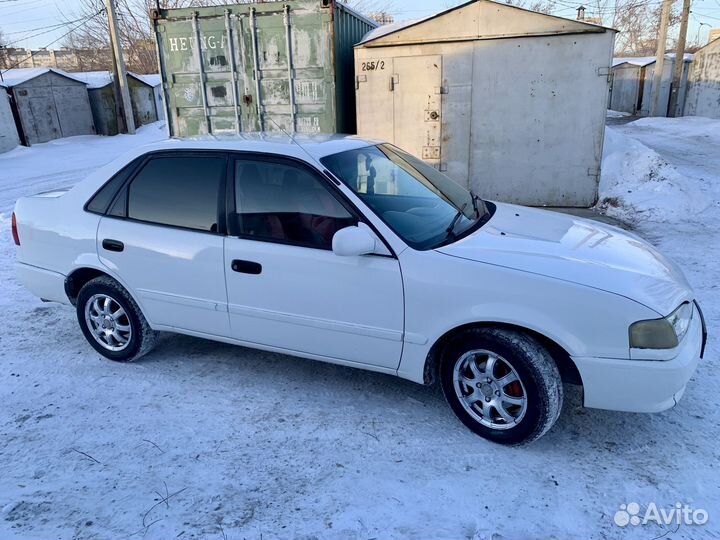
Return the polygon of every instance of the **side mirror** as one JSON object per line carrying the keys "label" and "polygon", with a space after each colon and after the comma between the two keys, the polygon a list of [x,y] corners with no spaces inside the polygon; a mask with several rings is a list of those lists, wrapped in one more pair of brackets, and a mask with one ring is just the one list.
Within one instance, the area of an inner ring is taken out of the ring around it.
{"label": "side mirror", "polygon": [[365,230],[356,226],[350,226],[337,231],[333,237],[332,242],[332,249],[335,254],[339,256],[357,256],[369,254],[374,252],[376,248],[376,240]]}

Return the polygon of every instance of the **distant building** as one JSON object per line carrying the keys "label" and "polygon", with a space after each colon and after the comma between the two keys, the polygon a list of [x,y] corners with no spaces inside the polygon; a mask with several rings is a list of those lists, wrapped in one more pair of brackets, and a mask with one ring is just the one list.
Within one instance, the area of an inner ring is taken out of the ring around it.
{"label": "distant building", "polygon": [[[617,57],[613,59],[613,66],[611,70],[611,80],[609,104],[609,108],[613,110],[643,116],[649,115],[656,60],[655,55],[646,57]],[[658,116],[667,116],[674,72],[675,58],[675,53],[666,53],[661,80],[660,98]],[[679,103],[684,103],[690,66],[694,55],[686,53],[684,57],[684,64],[678,97]]]}
{"label": "distant building", "polygon": [[71,71],[93,70],[112,65],[111,52],[107,49],[30,49],[8,47],[4,49],[0,59],[0,68],[53,68]]}
{"label": "distant building", "polygon": [[715,29],[710,29],[708,39],[708,43],[709,43],[715,40],[720,39],[720,28],[713,28]]}

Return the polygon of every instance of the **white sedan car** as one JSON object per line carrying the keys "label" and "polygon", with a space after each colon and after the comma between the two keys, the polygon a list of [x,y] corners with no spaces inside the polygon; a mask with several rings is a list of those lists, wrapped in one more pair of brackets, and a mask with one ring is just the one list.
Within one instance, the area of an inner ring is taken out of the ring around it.
{"label": "white sedan car", "polygon": [[233,140],[169,141],[139,149],[101,169],[68,191],[56,191],[18,200],[12,219],[19,276],[26,287],[39,298],[75,305],[81,330],[94,350],[114,361],[133,361],[152,349],[157,331],[169,331],[392,374],[426,385],[438,380],[453,411],[474,433],[503,444],[530,442],[547,432],[561,413],[564,382],[582,385],[585,407],[652,413],[675,405],[703,354],[706,335],[701,311],[682,272],[646,242],[620,229],[562,214],[482,200],[421,161],[388,144],[343,137],[288,138],[257,135]]}

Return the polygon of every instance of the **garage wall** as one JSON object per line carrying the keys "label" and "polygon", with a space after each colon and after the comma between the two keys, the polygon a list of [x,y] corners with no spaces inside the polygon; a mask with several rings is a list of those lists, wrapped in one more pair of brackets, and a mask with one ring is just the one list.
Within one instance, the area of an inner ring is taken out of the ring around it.
{"label": "garage wall", "polygon": [[138,80],[131,76],[127,77],[133,111],[134,120],[136,127],[157,121],[157,116],[154,91],[152,87]]}
{"label": "garage wall", "polygon": [[47,72],[46,74],[36,77],[12,88],[27,144],[33,144],[45,142],[53,139],[95,133],[95,129],[87,89],[84,83],[67,78],[53,72]]}
{"label": "garage wall", "polygon": [[14,148],[20,143],[15,122],[13,117],[8,94],[4,87],[0,87],[0,153],[8,151]]}
{"label": "garage wall", "polygon": [[638,66],[630,64],[622,64],[612,68],[612,90],[609,108],[615,111],[624,112],[634,114],[637,112],[642,68]]}
{"label": "garage wall", "polygon": [[[586,207],[595,204],[601,163],[608,90],[608,82],[614,36],[613,32],[477,40],[454,43],[435,43],[356,48],[357,102],[358,131],[360,135],[393,142],[438,168],[461,185],[471,188],[482,197],[519,204]],[[423,93],[413,105],[417,110],[413,121],[407,121],[407,93]],[[413,71],[402,69],[409,58],[433,60]],[[441,103],[440,135],[436,138],[431,113]],[[437,138],[440,145],[439,158],[424,155]],[[433,76],[436,62],[443,73],[439,82]]]}
{"label": "garage wall", "polygon": [[720,39],[717,39],[695,53],[689,76],[687,96],[685,104],[684,115],[703,116],[711,118],[720,118]]}

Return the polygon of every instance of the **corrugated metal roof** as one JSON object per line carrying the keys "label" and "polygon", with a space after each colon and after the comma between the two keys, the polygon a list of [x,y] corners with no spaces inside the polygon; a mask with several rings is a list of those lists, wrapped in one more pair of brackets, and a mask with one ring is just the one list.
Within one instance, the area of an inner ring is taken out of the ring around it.
{"label": "corrugated metal roof", "polygon": [[433,19],[441,17],[454,11],[466,7],[475,3],[484,2],[492,4],[498,4],[504,7],[515,9],[539,15],[553,19],[559,19],[573,22],[586,27],[593,27],[611,31],[615,31],[614,29],[593,23],[548,14],[493,0],[469,0],[469,1],[431,15],[419,19],[404,21],[383,25],[367,33],[357,45],[362,45],[369,42],[394,33],[399,32],[405,29],[422,24]]}
{"label": "corrugated metal roof", "polygon": [[79,82],[85,82],[75,76],[60,69],[54,68],[16,68],[2,71],[2,81],[0,81],[0,85],[10,88],[28,81],[49,72],[53,72],[57,74],[76,81]]}
{"label": "corrugated metal roof", "polygon": [[[644,57],[619,57],[613,58],[613,62],[612,66],[615,67],[625,63],[641,67],[654,63],[656,60],[656,56],[646,56]],[[692,53],[685,53],[684,58],[686,62],[692,61],[694,57]],[[673,59],[676,57],[676,53],[667,53],[665,56],[666,59]]]}
{"label": "corrugated metal roof", "polygon": [[139,74],[132,72],[128,72],[128,74],[134,77],[139,80],[140,80],[153,87],[160,85],[162,81],[160,74]]}
{"label": "corrugated metal roof", "polygon": [[430,15],[430,16],[418,19],[413,19],[405,21],[395,22],[377,27],[366,34],[358,45],[367,42],[403,29],[407,27],[415,25],[435,16],[436,15]]}
{"label": "corrugated metal roof", "polygon": [[74,77],[86,83],[89,89],[96,89],[105,87],[113,82],[113,74],[109,71],[92,71],[90,72],[77,72],[71,73]]}

